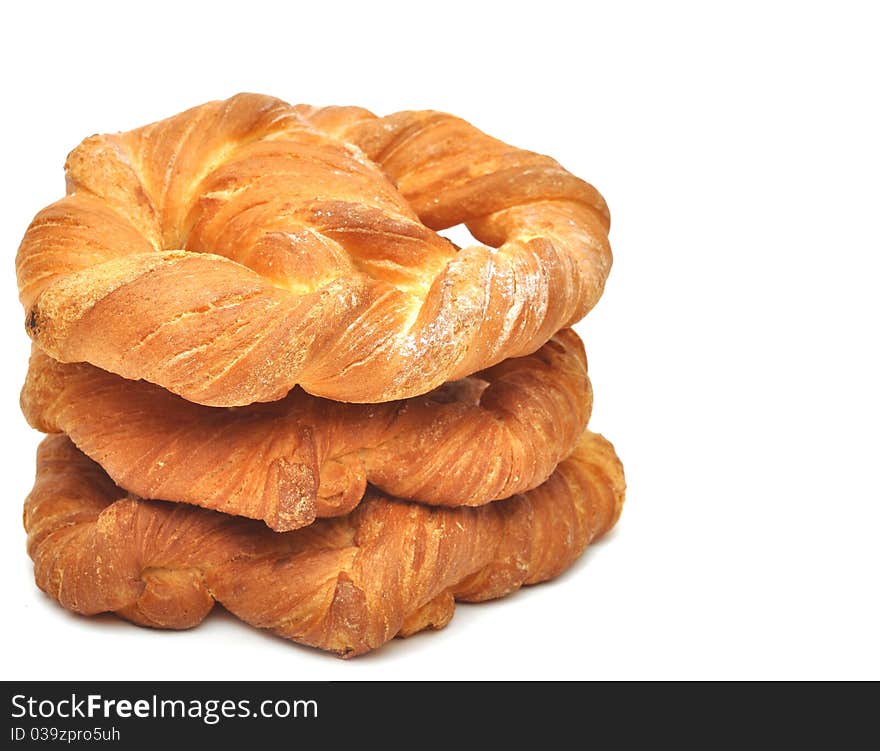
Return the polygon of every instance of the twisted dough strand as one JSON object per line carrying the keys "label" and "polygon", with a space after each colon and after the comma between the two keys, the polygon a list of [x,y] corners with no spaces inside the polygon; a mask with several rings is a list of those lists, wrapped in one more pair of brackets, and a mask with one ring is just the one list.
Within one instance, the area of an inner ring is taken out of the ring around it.
{"label": "twisted dough strand", "polygon": [[392,495],[439,505],[478,505],[534,488],[548,478],[558,463],[571,452],[589,420],[592,398],[582,343],[572,330],[563,330],[532,356],[508,360],[474,377],[444,387],[423,397],[377,405],[344,404],[316,398],[296,389],[281,401],[238,408],[212,408],[190,403],[150,383],[129,381],[86,364],[60,364],[34,348],[20,404],[29,423],[44,432],[65,432],[82,451],[100,464],[120,487],[143,497],[190,503],[229,513],[263,520],[277,532],[299,528],[319,518],[347,513],[362,499],[368,481]]}
{"label": "twisted dough strand", "polygon": [[188,506],[125,497],[101,469],[62,436],[48,436],[39,447],[36,483],[26,502],[24,519],[38,586],[67,609],[86,614],[110,611],[142,625],[184,629],[199,624],[217,600],[243,621],[296,641],[350,657],[380,646],[393,637],[447,624],[457,600],[481,602],[557,576],[618,519],[624,496],[623,471],[609,443],[599,436],[587,432],[576,450],[544,484],[526,494],[478,508],[440,509],[394,500],[373,492],[348,516],[318,522],[295,532],[274,533],[260,523]]}
{"label": "twisted dough strand", "polygon": [[[64,362],[88,362],[128,378],[149,380],[191,401],[213,406],[234,406],[279,399],[297,384],[313,394],[343,401],[380,402],[418,395],[507,359],[535,352],[556,331],[579,320],[598,300],[611,263],[606,205],[592,187],[568,174],[554,160],[507,146],[460,120],[437,113],[405,113],[378,119],[361,110],[315,111],[257,95],[238,95],[127,133],[87,138],[67,159],[68,195],[36,215],[18,251],[17,272],[28,332],[45,353]],[[488,247],[456,248],[421,223],[437,228],[464,221]],[[374,163],[345,139],[356,141],[378,162]]]}

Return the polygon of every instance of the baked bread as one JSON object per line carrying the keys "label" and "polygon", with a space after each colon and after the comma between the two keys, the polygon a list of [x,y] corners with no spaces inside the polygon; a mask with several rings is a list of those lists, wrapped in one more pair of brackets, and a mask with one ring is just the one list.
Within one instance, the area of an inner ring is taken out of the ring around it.
{"label": "baked bread", "polygon": [[542,483],[573,449],[588,422],[592,400],[583,347],[574,331],[562,330],[534,355],[507,360],[480,374],[408,400],[372,405],[339,403],[311,396],[297,388],[281,401],[236,408],[213,408],[191,403],[149,383],[127,380],[86,364],[60,364],[35,348],[20,401],[29,424],[44,432],[64,432],[120,486],[142,497],[189,503],[265,521],[273,530],[286,531],[312,523],[316,518],[346,514],[362,499],[367,481],[390,494],[437,505],[478,505],[531,489]]}
{"label": "baked bread", "polygon": [[[126,133],[88,137],[69,155],[66,165],[67,195],[38,214],[27,231],[17,255],[18,283],[29,335],[48,355],[62,362],[86,362],[129,379],[147,379],[195,403],[232,407],[280,399],[298,384],[309,393],[344,402],[381,402],[416,396],[511,358],[533,353],[557,331],[581,319],[599,298],[611,264],[606,204],[593,187],[569,174],[553,159],[505,145],[451,115],[410,111],[378,119],[364,110],[296,108],[267,96],[243,94]],[[486,245],[458,249],[433,231],[463,222]]]}
{"label": "baked bread", "polygon": [[624,474],[611,446],[598,435],[586,433],[572,456],[562,462],[547,482],[525,494],[477,508],[444,509],[395,500],[373,490],[350,515],[318,522],[295,532],[277,533],[258,522],[185,505],[143,500],[128,496],[64,436],[48,436],[39,447],[36,483],[26,502],[24,519],[37,585],[66,608],[84,615],[110,611],[141,625],[185,629],[199,624],[217,601],[245,622],[302,643],[350,657],[378,647],[395,636],[444,626],[453,614],[455,600],[481,602],[558,575],[618,519],[624,497]]}

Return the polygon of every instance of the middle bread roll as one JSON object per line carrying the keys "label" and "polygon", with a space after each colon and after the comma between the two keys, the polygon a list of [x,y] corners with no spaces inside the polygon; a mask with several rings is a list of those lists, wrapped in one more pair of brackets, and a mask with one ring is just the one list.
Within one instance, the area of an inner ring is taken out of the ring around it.
{"label": "middle bread roll", "polygon": [[588,422],[593,402],[583,345],[573,330],[562,330],[533,355],[508,360],[466,379],[445,385],[425,395],[383,404],[348,404],[314,397],[297,388],[281,401],[229,408],[199,406],[147,382],[127,380],[87,364],[60,364],[35,347],[20,402],[29,424],[46,433],[66,432],[79,449],[102,466],[118,486],[140,496],[194,504],[230,514],[264,520],[273,530],[286,531],[309,525],[317,518],[345,515],[363,499],[367,482],[392,495],[439,506],[476,506],[533,489],[545,481],[559,463],[573,451]]}

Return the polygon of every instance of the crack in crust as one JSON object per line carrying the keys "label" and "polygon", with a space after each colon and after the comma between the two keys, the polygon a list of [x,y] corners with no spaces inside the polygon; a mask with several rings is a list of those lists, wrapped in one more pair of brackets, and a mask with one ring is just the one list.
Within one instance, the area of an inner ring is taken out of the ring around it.
{"label": "crack in crust", "polygon": [[86,615],[109,611],[143,626],[189,629],[204,620],[216,601],[244,621],[295,641],[351,657],[375,649],[397,635],[406,636],[426,628],[442,628],[452,616],[455,600],[476,602],[496,598],[559,575],[595,540],[615,524],[624,500],[624,473],[611,445],[600,436],[586,432],[574,452],[545,483],[530,492],[477,508],[443,509],[397,500],[372,490],[350,515],[321,521],[294,532],[276,533],[257,522],[180,504],[143,500],[127,495],[64,436],[47,436],[38,451],[36,484],[25,502],[24,520],[38,587],[66,608]]}
{"label": "crack in crust", "polygon": [[[280,399],[298,384],[309,393],[340,401],[373,403],[413,397],[511,358],[533,353],[557,331],[581,319],[600,297],[611,263],[607,207],[599,194],[552,159],[503,144],[453,116],[432,112],[404,112],[381,118],[359,109],[294,107],[271,97],[241,94],[126,133],[89,137],[69,155],[66,165],[68,195],[40,212],[28,229],[17,254],[18,283],[29,335],[49,356],[64,362],[87,362],[130,379],[145,379],[202,405],[237,406]],[[484,245],[458,249],[433,231],[464,222]]]}
{"label": "crack in crust", "polygon": [[560,331],[534,355],[508,360],[473,377],[447,385],[425,396],[375,405],[347,404],[316,398],[297,388],[281,401],[236,408],[214,408],[190,403],[150,383],[129,381],[86,364],[60,364],[35,348],[20,402],[29,424],[45,432],[65,432],[83,452],[99,463],[119,486],[140,496],[194,504],[240,516],[261,519],[278,532],[302,527],[321,517],[339,516],[351,510],[363,496],[367,481],[390,494],[439,506],[479,505],[534,488],[548,478],[560,460],[571,453],[588,422],[593,402],[583,345],[571,329]]}

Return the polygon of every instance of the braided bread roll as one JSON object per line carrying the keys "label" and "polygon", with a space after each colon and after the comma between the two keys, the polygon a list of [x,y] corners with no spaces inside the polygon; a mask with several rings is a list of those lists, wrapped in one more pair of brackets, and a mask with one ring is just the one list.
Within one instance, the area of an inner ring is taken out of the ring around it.
{"label": "braided bread roll", "polygon": [[390,494],[437,505],[478,505],[528,490],[544,482],[559,462],[572,451],[589,420],[592,398],[582,343],[572,330],[563,330],[532,356],[508,360],[480,374],[420,397],[377,405],[346,404],[317,398],[296,389],[281,401],[238,408],[212,408],[190,403],[154,385],[126,380],[86,364],[60,364],[34,348],[20,404],[29,424],[44,432],[64,432],[123,488],[142,497],[189,503],[264,521],[277,532],[297,529],[320,518],[348,513],[362,499],[368,481]]}
{"label": "braided bread roll", "polygon": [[614,526],[625,498],[622,468],[610,444],[596,434],[586,433],[572,456],[562,462],[548,481],[530,492],[478,508],[442,509],[395,500],[372,490],[351,515],[320,521],[294,532],[276,533],[257,522],[188,506],[127,497],[101,469],[63,436],[48,436],[39,447],[36,483],[26,502],[24,519],[37,585],[65,608],[85,615],[111,611],[138,624],[164,628],[189,628],[202,622],[216,601],[245,622],[301,643],[352,657],[378,647],[393,637],[444,626],[452,617],[455,599],[474,602],[503,596],[525,585],[545,581],[565,571],[590,542]]}
{"label": "braided bread roll", "polygon": [[[237,406],[280,399],[298,384],[309,393],[336,400],[374,403],[412,397],[511,358],[533,353],[557,331],[581,319],[599,298],[611,263],[606,205],[593,187],[569,174],[551,158],[509,147],[450,115],[409,112],[378,119],[363,110],[295,108],[271,97],[245,94],[191,109],[174,117],[126,133],[89,137],[68,156],[67,196],[39,213],[28,229],[16,256],[18,283],[29,335],[48,356],[63,362],[86,362],[129,379],[144,379],[203,405]],[[490,247],[457,248],[432,231],[462,222]]]}

